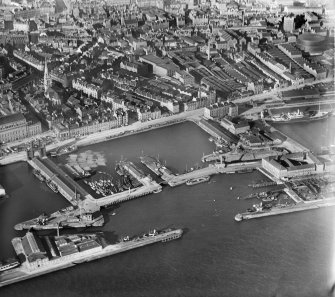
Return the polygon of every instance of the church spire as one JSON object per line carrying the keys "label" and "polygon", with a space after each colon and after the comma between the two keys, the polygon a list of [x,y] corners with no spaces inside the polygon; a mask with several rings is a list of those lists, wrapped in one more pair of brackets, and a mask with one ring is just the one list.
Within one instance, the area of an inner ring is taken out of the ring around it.
{"label": "church spire", "polygon": [[47,61],[45,58],[44,76],[44,91],[46,95],[48,89],[50,85],[50,79],[48,70]]}

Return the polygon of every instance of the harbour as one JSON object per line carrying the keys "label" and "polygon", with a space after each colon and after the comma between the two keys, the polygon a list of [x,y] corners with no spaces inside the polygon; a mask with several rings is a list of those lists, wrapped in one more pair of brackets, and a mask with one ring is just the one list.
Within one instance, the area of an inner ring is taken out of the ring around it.
{"label": "harbour", "polygon": [[[240,240],[234,239],[236,232],[243,228],[242,239],[256,248],[265,243],[269,246],[269,251],[264,255],[256,257],[254,265],[266,271],[268,284],[273,284],[277,280],[271,277],[276,273],[265,265],[264,256],[271,258],[279,270],[289,272],[290,277],[296,281],[295,286],[302,289],[306,278],[316,286],[326,275],[316,279],[306,272],[297,276],[295,266],[304,267],[304,271],[313,271],[313,267],[306,262],[306,258],[314,257],[319,266],[328,267],[324,260],[331,242],[325,240],[324,235],[332,231],[327,228],[330,218],[330,209],[324,209],[282,217],[275,217],[265,221],[252,220],[247,224],[239,225],[232,219],[239,209],[247,208],[249,201],[236,200],[236,196],[245,197],[250,191],[249,183],[265,178],[257,171],[244,174],[214,175],[211,179],[217,183],[204,183],[193,186],[166,187],[160,194],[148,196],[146,200],[134,200],[116,209],[116,215],[111,217],[102,229],[123,234],[135,234],[151,228],[153,220],[160,226],[168,225],[171,220],[177,225],[190,228],[180,243],[184,248],[177,253],[183,258],[182,264],[177,258],[169,258],[169,266],[159,258],[161,252],[156,248],[139,250],[124,257],[113,257],[112,261],[108,259],[79,266],[76,270],[82,278],[88,280],[89,270],[95,267],[95,284],[91,287],[77,288],[78,292],[86,296],[101,284],[98,278],[107,273],[113,278],[119,277],[121,267],[131,267],[136,263],[136,267],[148,267],[145,269],[154,269],[157,258],[160,264],[158,274],[172,282],[176,280],[170,265],[188,274],[188,279],[181,277],[183,283],[193,284],[189,276],[195,276],[205,268],[214,280],[218,277],[210,265],[211,260],[216,260],[215,268],[223,269],[219,276],[238,273],[248,267],[247,253],[240,246]],[[146,154],[155,156],[159,153],[163,164],[174,172],[183,172],[186,162],[189,168],[199,160],[203,153],[209,153],[213,147],[208,141],[208,136],[196,127],[182,124],[188,132],[199,133],[197,142],[199,147],[196,152],[180,150],[179,157],[169,157],[169,151],[173,148],[170,137],[177,138],[178,146],[185,148],[185,141],[192,146],[191,140],[177,133],[183,126],[176,127],[170,131],[165,131],[160,146],[154,149],[147,145],[148,139],[154,137],[159,138],[159,134],[141,135],[141,141],[136,135],[134,139],[120,138],[117,143],[113,143],[113,150],[108,157],[110,164],[115,164],[122,154],[138,165],[142,149]],[[29,281],[34,283],[35,288],[42,288],[47,284],[57,286],[60,280],[65,286],[71,282],[63,271]],[[30,173],[31,169],[25,165],[21,173],[28,172],[31,176],[31,182],[43,188],[53,200],[66,206],[68,202],[54,193]],[[299,249],[303,247],[298,243],[300,232],[307,223],[310,227],[310,231],[313,235],[313,240],[305,239],[304,243],[312,249],[299,256]],[[287,232],[278,227],[270,235],[266,229],[272,225],[272,220],[290,225],[290,236],[292,244],[280,240],[287,237]],[[287,257],[292,257],[294,265],[284,265],[275,257],[275,253],[283,249],[289,249]],[[200,248],[208,252],[208,257],[201,261],[199,269],[192,265],[193,258],[197,256]],[[122,274],[120,284],[115,287],[117,294],[122,295],[121,291],[129,286],[127,275]],[[248,275],[242,274],[241,279],[249,286],[258,279],[258,275],[248,273]],[[142,145],[124,151],[124,141],[133,141]],[[15,296],[16,288],[11,286],[1,289],[9,296]],[[100,151],[109,147],[108,142],[89,148]],[[140,283],[131,283],[130,290],[144,290]],[[225,248],[225,257],[221,256],[222,243],[228,240],[230,244]],[[242,259],[241,264],[229,265],[229,259]],[[139,273],[131,268],[127,268],[140,280],[144,280]],[[202,243],[202,236],[210,239],[211,247]],[[272,288],[264,286],[264,294],[271,294]],[[323,226],[324,234],[315,232],[319,225]],[[30,195],[26,188],[27,195],[33,199],[39,195]],[[322,246],[315,246],[315,241],[323,242]],[[26,219],[35,217],[31,214],[25,214]],[[35,208],[35,216],[43,211]],[[154,261],[150,261],[152,252],[156,256]],[[12,191],[12,187],[4,182],[5,187]],[[14,194],[12,203],[19,202]],[[313,221],[319,221],[318,226],[313,227]],[[204,279],[203,283],[210,285],[210,280]],[[5,255],[11,255],[9,246]],[[152,287],[159,286],[154,282],[150,282]],[[23,166],[19,163],[10,166],[21,167]],[[189,265],[189,269],[182,268],[185,264]],[[62,207],[55,205],[53,211]],[[24,221],[21,216],[16,222]],[[280,244],[270,244],[274,240]],[[11,170],[7,166],[1,169]],[[258,231],[253,230],[256,224]],[[129,218],[125,224],[125,217]],[[25,281],[22,286],[27,286]],[[44,206],[45,211],[49,208]]]}

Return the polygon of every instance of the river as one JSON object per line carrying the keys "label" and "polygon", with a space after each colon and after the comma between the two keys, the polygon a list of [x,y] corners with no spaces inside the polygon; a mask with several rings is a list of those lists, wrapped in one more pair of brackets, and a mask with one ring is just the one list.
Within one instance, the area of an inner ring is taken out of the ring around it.
{"label": "river", "polygon": [[[186,228],[182,239],[146,247],[95,261],[9,286],[0,289],[0,296],[79,296],[83,297],[100,296],[124,297],[129,296],[202,296],[267,296],[296,296],[307,297],[326,296],[329,282],[335,278],[334,245],[334,208],[316,210],[258,219],[240,223],[234,222],[234,215],[250,206],[251,200],[236,200],[237,196],[246,196],[250,191],[248,184],[263,177],[257,171],[247,174],[232,174],[215,176],[210,180],[215,182],[193,186],[165,187],[161,193],[147,196],[121,204],[119,208],[104,211],[107,223],[102,230],[118,236],[133,235],[157,228],[172,226]],[[81,148],[78,153],[89,150],[100,153],[105,158],[109,169],[122,157],[139,164],[138,156],[142,153],[157,156],[173,170],[184,171],[186,164],[190,167],[199,161],[203,153],[208,154],[214,149],[213,144],[208,141],[209,136],[193,123],[184,123]],[[13,230],[13,226],[20,221],[34,217],[43,212],[51,212],[69,204],[66,200],[53,192],[31,174],[31,170],[24,162],[0,168],[0,180],[11,197],[0,204],[0,255],[4,258],[13,255],[10,238],[25,234]],[[320,133],[313,123],[308,131],[301,129],[300,133]],[[290,129],[300,129],[295,123]],[[64,162],[65,156],[56,161]],[[110,216],[114,210],[116,215]]]}

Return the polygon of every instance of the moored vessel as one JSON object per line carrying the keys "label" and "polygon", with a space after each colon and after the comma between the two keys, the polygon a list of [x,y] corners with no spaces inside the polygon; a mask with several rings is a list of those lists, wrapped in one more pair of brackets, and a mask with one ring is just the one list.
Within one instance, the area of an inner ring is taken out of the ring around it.
{"label": "moored vessel", "polygon": [[17,260],[15,259],[10,259],[5,262],[4,263],[0,262],[0,272],[12,269],[19,266],[20,264],[21,263]]}
{"label": "moored vessel", "polygon": [[52,180],[48,180],[46,183],[49,188],[54,192],[57,193],[59,192],[58,187]]}
{"label": "moored vessel", "polygon": [[34,168],[33,173],[39,180],[43,182],[45,180],[40,171],[36,169],[35,170]]}
{"label": "moored vessel", "polygon": [[332,115],[332,111],[322,111],[320,110],[316,112],[303,113],[298,110],[298,111],[290,113],[290,112],[286,113],[282,113],[277,115],[274,115],[268,118],[265,118],[266,121],[271,122],[277,123],[298,122],[308,121],[321,120],[327,118]]}
{"label": "moored vessel", "polygon": [[211,176],[204,176],[206,177],[201,177],[193,179],[188,180],[186,181],[186,185],[194,185],[205,182],[209,181],[210,177]]}

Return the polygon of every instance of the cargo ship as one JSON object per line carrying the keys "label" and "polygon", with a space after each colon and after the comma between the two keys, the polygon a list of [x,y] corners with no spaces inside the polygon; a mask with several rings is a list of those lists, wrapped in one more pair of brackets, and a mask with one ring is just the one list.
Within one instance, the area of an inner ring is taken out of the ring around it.
{"label": "cargo ship", "polygon": [[5,271],[0,274],[0,287],[4,286],[58,270],[63,269],[101,258],[159,242],[165,242],[180,238],[183,233],[183,229],[166,229],[161,231],[155,230],[145,234],[131,238],[128,236],[122,238],[116,243],[109,243],[103,232],[86,234],[73,234],[57,236],[37,236],[34,232],[28,231],[24,237],[17,237],[12,240],[12,244],[16,252],[20,256],[21,266]]}
{"label": "cargo ship", "polygon": [[193,179],[188,180],[186,181],[186,185],[195,185],[201,183],[206,182],[210,180],[210,176],[204,176],[206,177],[201,177]]}
{"label": "cargo ship", "polygon": [[15,230],[31,229],[36,230],[56,229],[69,228],[78,228],[103,226],[104,222],[104,217],[100,211],[90,212],[86,212],[78,207],[70,206],[47,215],[48,214],[43,214],[36,218],[18,224],[14,226]]}

